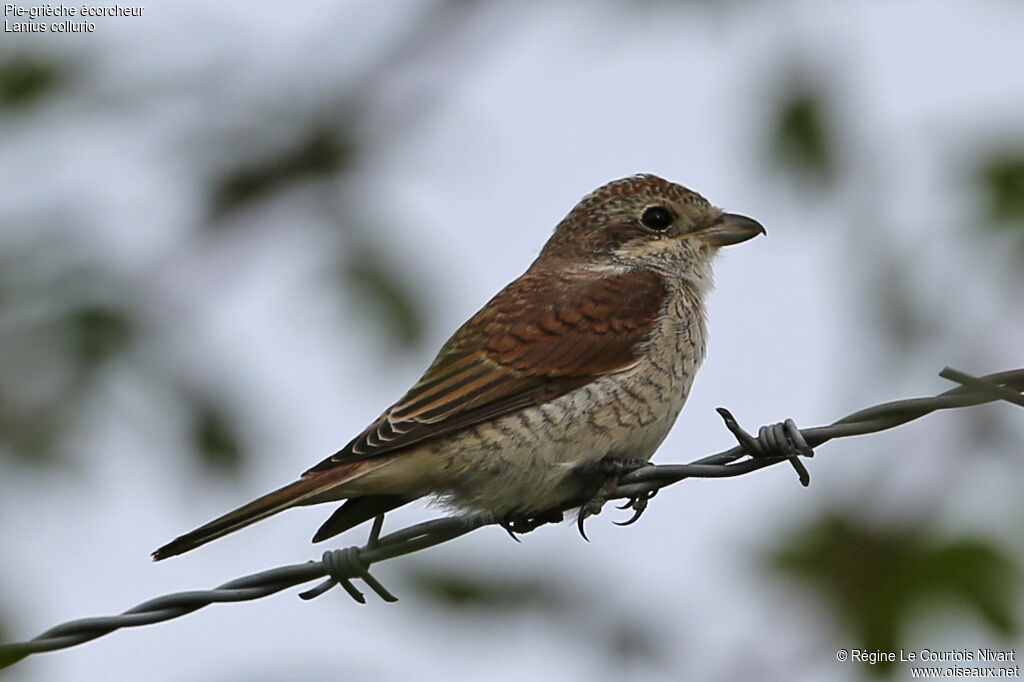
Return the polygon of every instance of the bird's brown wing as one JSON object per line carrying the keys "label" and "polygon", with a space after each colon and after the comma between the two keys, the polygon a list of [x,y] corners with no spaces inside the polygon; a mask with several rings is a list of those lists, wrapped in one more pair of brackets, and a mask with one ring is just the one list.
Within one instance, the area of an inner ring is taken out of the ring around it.
{"label": "bird's brown wing", "polygon": [[[397,403],[343,449],[305,473],[302,478],[179,537],[154,552],[154,558],[161,559],[184,552],[293,506],[317,500],[318,496],[381,465],[372,459],[531,404],[542,404],[606,374],[625,370],[635,364],[663,307],[666,291],[658,274],[639,270],[611,276],[544,276],[528,273],[508,286],[451,338],[421,380]],[[321,540],[406,501],[396,495],[370,495],[349,500],[317,533],[316,539]]]}
{"label": "bird's brown wing", "polygon": [[514,281],[455,333],[417,384],[403,397],[342,450],[307,471],[306,475],[324,471],[343,463],[373,458],[533,404],[542,404],[592,381],[595,377],[628,369],[635,364],[663,307],[666,291],[660,276],[644,269],[613,275],[591,274],[559,277],[529,273]]}

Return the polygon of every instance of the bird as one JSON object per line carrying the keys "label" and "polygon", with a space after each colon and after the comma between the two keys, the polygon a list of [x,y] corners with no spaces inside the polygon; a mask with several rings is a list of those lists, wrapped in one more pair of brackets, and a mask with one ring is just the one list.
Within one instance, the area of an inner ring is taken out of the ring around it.
{"label": "bird", "polygon": [[[408,391],[344,447],[290,483],[174,539],[153,552],[154,561],[181,554],[289,508],[343,501],[312,538],[317,543],[426,495],[456,510],[492,512],[510,532],[525,532],[544,522],[560,520],[564,510],[578,508],[581,533],[583,518],[598,513],[622,474],[647,464],[676,421],[707,350],[706,296],[713,286],[712,263],[720,247],[744,242],[766,231],[758,221],[717,208],[696,192],[652,174],[638,174],[610,182],[585,195],[557,226],[527,271],[499,292],[449,338],[421,378]],[[643,511],[646,499],[632,499],[635,516]]]}

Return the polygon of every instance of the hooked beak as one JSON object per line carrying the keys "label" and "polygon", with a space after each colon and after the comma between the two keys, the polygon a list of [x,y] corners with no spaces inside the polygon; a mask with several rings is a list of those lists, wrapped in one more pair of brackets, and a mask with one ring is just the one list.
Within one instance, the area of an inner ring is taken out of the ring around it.
{"label": "hooked beak", "polygon": [[697,230],[693,234],[712,246],[718,247],[736,244],[746,241],[760,234],[766,234],[764,227],[758,222],[748,217],[736,214],[724,213],[713,222]]}

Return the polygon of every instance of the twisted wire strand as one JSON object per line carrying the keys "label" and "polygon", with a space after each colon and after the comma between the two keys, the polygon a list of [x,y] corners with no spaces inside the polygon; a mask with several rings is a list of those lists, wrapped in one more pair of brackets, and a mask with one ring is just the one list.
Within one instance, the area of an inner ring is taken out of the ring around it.
{"label": "twisted wire strand", "polygon": [[[139,627],[180,617],[212,604],[259,599],[318,578],[325,581],[300,596],[313,599],[338,584],[359,603],[366,600],[351,581],[358,578],[386,602],[397,599],[368,573],[372,564],[416,552],[454,539],[485,526],[503,523],[501,519],[490,513],[476,513],[426,521],[380,537],[381,519],[376,520],[367,545],[325,552],[321,560],[280,567],[237,578],[212,589],[180,592],[151,599],[117,615],[73,620],[51,628],[31,640],[0,645],[0,670],[33,654],[71,647],[97,638],[124,627]],[[805,471],[797,458],[814,454],[811,449],[836,438],[867,434],[890,429],[939,410],[954,409],[1001,400],[1024,407],[1024,368],[975,377],[947,367],[939,375],[961,385],[935,396],[892,401],[863,409],[825,426],[798,430],[791,419],[771,427],[763,427],[756,439],[741,429],[727,410],[718,410],[741,445],[687,464],[649,465],[622,476],[609,499],[647,500],[660,489],[689,478],[720,478],[738,476],[786,461],[793,463],[805,485]]]}

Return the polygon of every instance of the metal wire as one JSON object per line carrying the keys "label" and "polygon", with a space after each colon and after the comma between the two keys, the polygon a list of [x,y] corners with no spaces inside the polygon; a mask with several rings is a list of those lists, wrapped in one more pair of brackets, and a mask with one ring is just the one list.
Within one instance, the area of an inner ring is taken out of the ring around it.
{"label": "metal wire", "polygon": [[[487,525],[501,524],[504,520],[486,512],[429,520],[380,537],[382,516],[375,521],[368,542],[363,546],[325,552],[321,560],[276,568],[229,581],[213,589],[170,594],[144,602],[119,615],[72,620],[52,628],[28,641],[0,645],[0,670],[34,654],[78,645],[125,627],[138,627],[177,618],[214,603],[255,600],[316,579],[327,579],[301,596],[306,599],[315,598],[338,584],[360,604],[366,599],[351,582],[358,578],[386,602],[397,599],[368,572],[372,564],[418,551],[456,538]],[[728,450],[682,465],[649,465],[622,476],[610,499],[629,499],[639,514],[656,491],[687,478],[720,478],[740,475],[783,462],[792,462],[804,484],[810,479],[799,458],[813,455],[813,448],[836,438],[872,433],[889,429],[939,410],[953,409],[1001,400],[1024,406],[1024,368],[976,378],[946,367],[939,375],[961,384],[956,388],[931,397],[892,401],[861,410],[825,426],[798,430],[792,420],[761,428],[756,439],[742,429],[727,410],[718,410],[740,444]]]}

